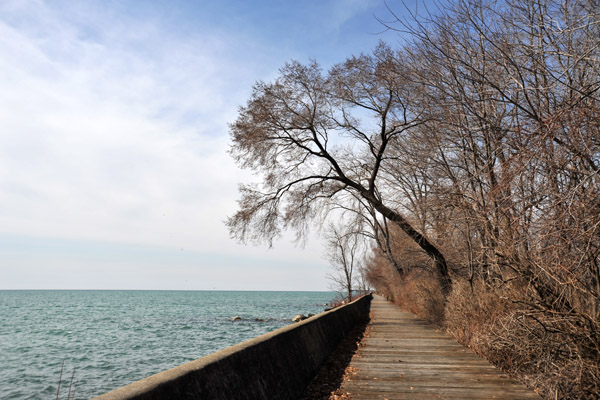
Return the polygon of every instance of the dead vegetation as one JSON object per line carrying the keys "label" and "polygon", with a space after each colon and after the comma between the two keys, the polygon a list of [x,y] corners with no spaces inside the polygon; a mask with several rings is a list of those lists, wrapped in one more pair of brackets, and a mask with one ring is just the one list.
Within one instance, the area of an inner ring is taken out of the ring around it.
{"label": "dead vegetation", "polygon": [[377,287],[379,292],[396,302],[400,307],[444,328],[461,343],[521,381],[544,398],[579,399],[600,398],[600,363],[597,346],[592,340],[593,324],[585,328],[576,314],[566,315],[547,311],[531,305],[531,289],[514,281],[501,286],[487,284],[481,279],[469,280],[462,278],[455,279],[450,297],[443,299],[436,280],[427,275],[423,270],[411,271],[401,278],[386,262],[375,263],[372,259],[369,268],[368,278]]}
{"label": "dead vegetation", "polygon": [[301,400],[339,400],[350,399],[347,395],[340,390],[340,386],[346,376],[354,373],[353,368],[349,366],[350,361],[362,344],[361,342],[363,337],[368,335],[368,321],[356,325],[346,336],[340,343],[334,352],[330,355],[317,374],[307,389]]}
{"label": "dead vegetation", "polygon": [[263,178],[260,185],[243,186],[239,211],[227,221],[233,236],[243,240],[273,240],[285,229],[295,229],[301,239],[313,221],[324,222],[331,218],[348,223],[344,235],[361,235],[372,247],[366,275],[371,285],[406,308],[435,323],[442,324],[463,343],[520,378],[546,398],[600,398],[600,40],[600,8],[597,1],[519,0],[450,0],[436,14],[415,14],[386,25],[403,33],[404,43],[396,50],[383,43],[370,54],[351,57],[324,73],[317,63],[287,63],[274,83],[258,83],[248,104],[240,109],[239,119],[231,126],[232,153],[240,165],[253,169]]}

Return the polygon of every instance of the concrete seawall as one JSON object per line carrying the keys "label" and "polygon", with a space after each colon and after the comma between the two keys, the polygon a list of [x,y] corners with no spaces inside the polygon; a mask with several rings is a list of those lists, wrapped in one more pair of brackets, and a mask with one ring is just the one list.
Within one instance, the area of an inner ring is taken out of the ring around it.
{"label": "concrete seawall", "polygon": [[151,376],[97,397],[96,400],[152,399],[202,399],[206,400],[257,399],[294,399],[301,395],[322,364],[343,338],[357,323],[368,318],[372,295],[367,295],[351,303],[225,349],[199,359]]}

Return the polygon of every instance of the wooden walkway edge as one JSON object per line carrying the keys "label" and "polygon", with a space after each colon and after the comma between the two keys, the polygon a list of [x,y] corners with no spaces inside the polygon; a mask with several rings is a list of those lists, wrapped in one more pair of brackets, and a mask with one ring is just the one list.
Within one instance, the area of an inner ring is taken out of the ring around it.
{"label": "wooden walkway edge", "polygon": [[339,391],[352,400],[375,399],[541,399],[538,395],[528,389],[523,385],[511,379],[504,373],[456,342],[449,336],[409,313],[400,311],[397,307],[380,296],[374,295],[371,307],[370,331],[363,340],[362,345],[350,362],[347,375]]}

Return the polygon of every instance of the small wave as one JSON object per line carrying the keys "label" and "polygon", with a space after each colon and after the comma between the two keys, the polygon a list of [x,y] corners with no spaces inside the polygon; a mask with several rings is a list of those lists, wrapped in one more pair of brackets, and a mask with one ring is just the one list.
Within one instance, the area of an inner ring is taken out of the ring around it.
{"label": "small wave", "polygon": [[[2,336],[3,346],[10,350],[9,357],[2,360],[3,373],[0,383],[3,399],[24,399],[32,393],[32,399],[54,398],[62,361],[64,358],[63,382],[70,379],[73,367],[76,367],[77,398],[89,398],[163,370],[197,358],[290,324],[291,317],[301,312],[305,313],[322,311],[321,304],[331,299],[331,294],[318,294],[258,292],[231,293],[227,292],[109,292],[74,292],[50,291],[46,295],[34,292],[0,292],[0,310],[6,335]],[[2,296],[8,296],[20,305],[18,313],[8,311]],[[48,308],[47,295],[53,296],[55,307]],[[230,318],[238,314],[244,319],[233,324]],[[53,387],[52,393],[40,393],[49,386]]]}

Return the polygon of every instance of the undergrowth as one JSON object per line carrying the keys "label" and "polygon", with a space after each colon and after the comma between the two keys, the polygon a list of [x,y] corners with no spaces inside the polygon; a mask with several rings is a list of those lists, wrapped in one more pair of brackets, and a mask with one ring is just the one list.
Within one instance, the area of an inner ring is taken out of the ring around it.
{"label": "undergrowth", "polygon": [[522,382],[545,399],[600,399],[600,361],[597,350],[578,321],[569,320],[569,316],[547,313],[524,300],[532,298],[526,285],[508,284],[497,286],[478,280],[455,279],[452,292],[444,303],[437,281],[426,273],[411,272],[388,294],[401,307],[432,323],[441,326],[459,342]]}

